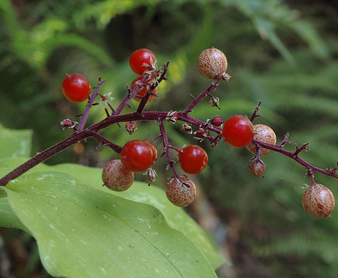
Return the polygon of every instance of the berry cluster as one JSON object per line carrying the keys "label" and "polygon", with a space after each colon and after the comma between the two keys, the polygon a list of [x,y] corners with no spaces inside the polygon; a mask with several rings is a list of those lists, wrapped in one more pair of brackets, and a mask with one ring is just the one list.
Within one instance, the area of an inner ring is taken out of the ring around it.
{"label": "berry cluster", "polygon": [[[209,98],[210,105],[219,108],[219,99],[210,93],[215,91],[221,81],[231,79],[230,75],[225,72],[228,65],[226,57],[223,52],[215,48],[206,49],[200,55],[197,62],[198,69],[203,77],[217,80],[196,97],[192,96],[192,102],[182,111],[152,111],[148,112],[144,111],[145,105],[156,98],[159,84],[166,79],[169,62],[165,63],[163,67],[158,70],[156,57],[152,51],[143,48],[135,51],[130,57],[129,62],[132,71],[139,75],[128,87],[128,93],[116,109],[109,104],[109,96],[98,94],[104,82],[100,77],[98,85],[93,92],[90,83],[82,74],[74,73],[66,76],[62,84],[62,90],[66,98],[73,102],[80,102],[88,100],[85,110],[79,123],[68,119],[61,121],[62,128],[71,128],[75,131],[73,135],[48,149],[38,154],[31,159],[0,179],[0,186],[4,186],[8,181],[17,177],[44,160],[74,144],[89,137],[95,138],[100,144],[97,149],[106,145],[121,156],[107,163],[103,170],[102,175],[103,184],[108,188],[117,191],[122,191],[127,189],[133,184],[135,173],[145,172],[150,185],[156,178],[156,172],[152,167],[158,159],[158,152],[156,148],[151,142],[143,140],[129,140],[122,148],[101,135],[97,132],[113,124],[125,123],[125,129],[130,135],[137,130],[137,121],[158,121],[160,135],[154,139],[161,139],[163,144],[163,154],[168,164],[167,168],[172,170],[173,176],[167,180],[166,195],[173,204],[182,207],[188,206],[194,199],[196,195],[196,187],[193,181],[185,174],[192,175],[200,173],[208,166],[208,156],[204,149],[197,145],[190,145],[180,148],[170,145],[164,124],[165,120],[173,125],[178,121],[183,122],[182,130],[193,135],[199,142],[205,140],[209,141],[212,147],[216,147],[219,141],[223,140],[233,147],[246,147],[254,156],[249,162],[248,169],[250,174],[254,176],[264,176],[265,165],[260,156],[266,156],[272,151],[278,152],[293,159],[307,169],[307,175],[311,180],[311,184],[304,193],[302,203],[306,211],[312,215],[318,217],[330,216],[335,203],[333,195],[329,189],[314,181],[314,172],[319,172],[338,179],[338,167],[324,170],[314,166],[299,157],[300,152],[307,149],[307,144],[298,147],[292,152],[282,148],[291,142],[288,134],[277,144],[276,133],[269,127],[262,124],[253,124],[254,120],[259,117],[258,112],[261,102],[257,105],[250,119],[244,115],[234,115],[225,121],[219,116],[215,116],[211,120],[203,121],[190,116],[190,112],[205,98]],[[91,126],[84,128],[90,110],[94,105],[97,97],[101,98],[101,102],[105,102],[111,111],[105,108],[107,118]],[[135,113],[121,114],[123,109],[133,99],[139,103]],[[178,162],[183,174],[179,174],[175,167],[176,162],[172,157],[172,152],[177,152]]]}

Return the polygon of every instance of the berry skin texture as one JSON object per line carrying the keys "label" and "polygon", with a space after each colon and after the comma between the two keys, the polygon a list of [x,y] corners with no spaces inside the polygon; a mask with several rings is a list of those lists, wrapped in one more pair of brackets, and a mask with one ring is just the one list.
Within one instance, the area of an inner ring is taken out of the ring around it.
{"label": "berry skin texture", "polygon": [[190,174],[197,174],[204,170],[207,165],[208,161],[208,156],[204,149],[199,146],[195,145],[189,145],[181,150],[179,153],[179,163],[181,168],[185,173]]}
{"label": "berry skin texture", "polygon": [[129,64],[131,68],[135,73],[139,75],[143,75],[146,71],[153,70],[154,70],[154,66],[156,61],[156,58],[153,52],[147,49],[143,48],[137,50],[132,53],[129,60]]}
{"label": "berry skin texture", "polygon": [[222,135],[223,135],[225,141],[229,144],[234,147],[243,147],[251,143],[254,137],[254,127],[251,121],[245,116],[240,115],[237,115],[230,117],[224,124],[222,131]]}
{"label": "berry skin texture", "polygon": [[[269,127],[263,124],[258,124],[254,126],[255,131],[254,138],[255,139],[259,141],[273,145],[277,144],[276,143],[276,135],[274,131]],[[256,153],[256,148],[254,144],[250,142],[250,144],[246,146],[248,150],[254,154]],[[268,154],[271,150],[264,148],[260,148],[260,155],[267,157]]]}
{"label": "berry skin texture", "polygon": [[89,97],[91,90],[91,85],[87,79],[87,78],[82,75],[77,73],[72,73],[74,74],[67,74],[66,78],[63,81],[62,86],[62,90],[65,97],[70,101],[75,103],[79,103],[84,101]]}
{"label": "berry skin texture", "polygon": [[177,206],[181,207],[185,207],[191,204],[195,198],[196,196],[196,187],[192,180],[186,176],[180,176],[181,179],[183,183],[183,185],[177,177],[173,177],[167,182],[166,193],[167,197],[171,203],[172,203]]}
{"label": "berry skin texture", "polygon": [[104,185],[105,186],[110,189],[116,191],[124,191],[131,187],[134,181],[134,172],[131,171],[124,166],[120,159],[116,159],[111,161],[107,163],[103,170],[102,174],[102,178]]}
{"label": "berry skin texture", "polygon": [[133,172],[144,172],[156,162],[157,158],[157,150],[155,146],[149,142],[144,140],[131,140],[124,145],[120,154],[120,158],[122,162],[126,168]]}
{"label": "berry skin texture", "polygon": [[[142,99],[145,95],[147,91],[147,87],[144,87],[132,98],[138,102],[141,102]],[[139,77],[132,81],[130,88],[132,90],[137,86],[137,82],[142,80],[143,78],[144,77]],[[155,99],[157,97],[153,95],[150,95],[147,102],[148,103]],[[158,91],[158,87],[156,87],[153,91],[154,94],[157,94]],[[148,80],[148,82],[146,84],[150,82]]]}
{"label": "berry skin texture", "polygon": [[226,56],[225,56],[223,52],[215,48],[210,48],[205,50],[200,54],[200,55],[198,59],[197,66],[199,71],[202,76],[208,79],[216,79],[220,76],[224,76],[226,70],[228,65]]}
{"label": "berry skin texture", "polygon": [[331,191],[326,187],[320,184],[314,184],[310,185],[304,193],[302,197],[302,204],[304,208],[307,212],[313,216],[318,217],[331,217],[331,213],[335,205],[335,200],[333,195]]}

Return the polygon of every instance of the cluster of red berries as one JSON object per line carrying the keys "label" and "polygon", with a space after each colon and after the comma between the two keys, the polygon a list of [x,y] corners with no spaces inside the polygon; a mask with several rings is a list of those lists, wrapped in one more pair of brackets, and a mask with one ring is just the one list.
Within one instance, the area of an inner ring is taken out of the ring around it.
{"label": "cluster of red berries", "polygon": [[[130,57],[129,62],[130,67],[132,71],[141,76],[133,80],[130,86],[131,89],[134,89],[138,85],[144,87],[135,95],[133,99],[140,103],[147,92],[149,86],[154,82],[156,82],[156,68],[157,60],[153,52],[147,49],[143,48],[134,51]],[[151,102],[155,98],[158,91],[158,86],[152,92],[147,101],[147,102]],[[149,77],[143,83],[144,77],[145,74]]]}
{"label": "cluster of red berries", "polygon": [[[267,156],[271,150],[260,146],[263,142],[270,145],[276,145],[276,133],[269,127],[262,124],[253,125],[254,116],[250,119],[242,115],[234,115],[224,122],[221,117],[216,116],[205,124],[211,124],[216,127],[221,127],[221,133],[217,138],[223,138],[225,142],[234,147],[245,147],[255,155],[249,162],[248,169],[253,176],[264,176],[265,165],[260,156]],[[105,186],[116,191],[123,191],[129,188],[134,180],[134,173],[145,172],[150,183],[155,180],[156,172],[151,168],[158,158],[158,153],[156,147],[148,141],[142,140],[131,140],[124,145],[120,153],[120,159],[111,160],[103,169],[102,178]],[[133,98],[140,103],[148,91],[150,86],[157,82],[158,72],[156,68],[157,61],[155,56],[149,49],[140,49],[131,54],[129,61],[131,69],[140,76],[131,83],[131,90],[137,86],[141,88]],[[335,203],[333,195],[329,189],[322,185],[314,182],[313,175],[308,175],[312,178],[312,183],[305,192],[302,199],[302,203],[306,211],[312,215],[318,217],[330,216]],[[219,79],[229,80],[230,76],[225,72],[227,68],[227,59],[223,52],[215,48],[211,48],[203,51],[199,57],[197,64],[198,69],[202,76],[211,79]],[[196,196],[196,187],[193,181],[185,175],[179,175],[174,169],[174,176],[167,181],[166,194],[169,200],[177,206],[184,207],[190,204]],[[164,146],[178,152],[178,161],[181,168],[186,174],[198,174],[206,168],[208,161],[208,156],[204,149],[197,145],[189,145],[180,149],[172,146]],[[62,84],[62,89],[66,98],[73,102],[80,102],[88,99],[91,91],[91,86],[88,80],[80,74],[75,73],[66,76]],[[126,122],[126,129],[131,135],[137,128],[136,122]],[[177,119],[177,112],[170,111],[166,119],[171,123],[175,123]],[[201,127],[195,134],[197,139],[203,139],[206,135],[206,131]],[[157,95],[157,86],[148,93],[148,102],[153,100]],[[74,128],[75,123],[69,120],[65,120],[61,122],[64,127]],[[212,96],[210,104],[218,107],[218,98]],[[192,129],[187,123],[181,128],[192,134]]]}

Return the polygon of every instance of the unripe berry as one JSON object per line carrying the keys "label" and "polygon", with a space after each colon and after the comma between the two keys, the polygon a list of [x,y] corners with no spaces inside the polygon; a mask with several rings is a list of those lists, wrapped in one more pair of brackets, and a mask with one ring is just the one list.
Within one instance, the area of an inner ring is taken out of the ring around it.
{"label": "unripe berry", "polygon": [[[254,138],[252,139],[255,139],[259,141],[273,145],[277,144],[276,143],[276,135],[273,130],[269,127],[263,124],[257,124],[255,125],[254,126]],[[250,144],[246,146],[248,150],[254,154],[255,154],[256,150],[255,144],[251,143]],[[267,157],[267,155],[271,150],[264,148],[260,148],[260,155]]]}
{"label": "unripe berry", "polygon": [[313,216],[318,217],[324,217],[328,216],[331,217],[330,213],[331,213],[333,209],[335,204],[335,200],[333,195],[331,191],[326,187],[320,184],[313,183],[312,185],[307,188],[302,197],[302,202],[303,206],[307,212]]}
{"label": "unripe berry", "polygon": [[217,49],[212,47],[212,48],[204,50],[200,55],[198,59],[197,66],[200,73],[203,77],[210,79],[217,79],[220,75],[224,79],[228,80],[230,77],[229,75],[225,73],[225,72],[227,68],[227,61],[226,57],[223,52]]}
{"label": "unripe berry", "polygon": [[133,183],[134,179],[134,173],[124,166],[120,159],[116,159],[111,161],[107,163],[103,170],[102,175],[102,179],[104,183],[104,187],[105,186],[110,189],[116,191],[124,191],[128,189]]}
{"label": "unripe berry", "polygon": [[196,196],[196,187],[192,180],[190,179],[186,176],[179,176],[182,181],[182,183],[177,177],[173,177],[167,182],[166,193],[167,197],[171,203],[172,203],[177,206],[181,207],[185,207],[192,203]]}

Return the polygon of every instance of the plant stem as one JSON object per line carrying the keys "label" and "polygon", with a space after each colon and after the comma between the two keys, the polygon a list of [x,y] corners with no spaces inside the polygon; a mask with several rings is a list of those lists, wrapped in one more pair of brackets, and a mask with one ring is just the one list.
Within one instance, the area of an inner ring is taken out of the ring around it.
{"label": "plant stem", "polygon": [[104,83],[105,81],[106,80],[101,81],[101,77],[99,77],[99,80],[98,85],[88,101],[86,105],[85,110],[82,116],[81,115],[81,119],[77,128],[77,132],[81,132],[83,129],[89,114],[90,109],[98,95],[99,91]]}

